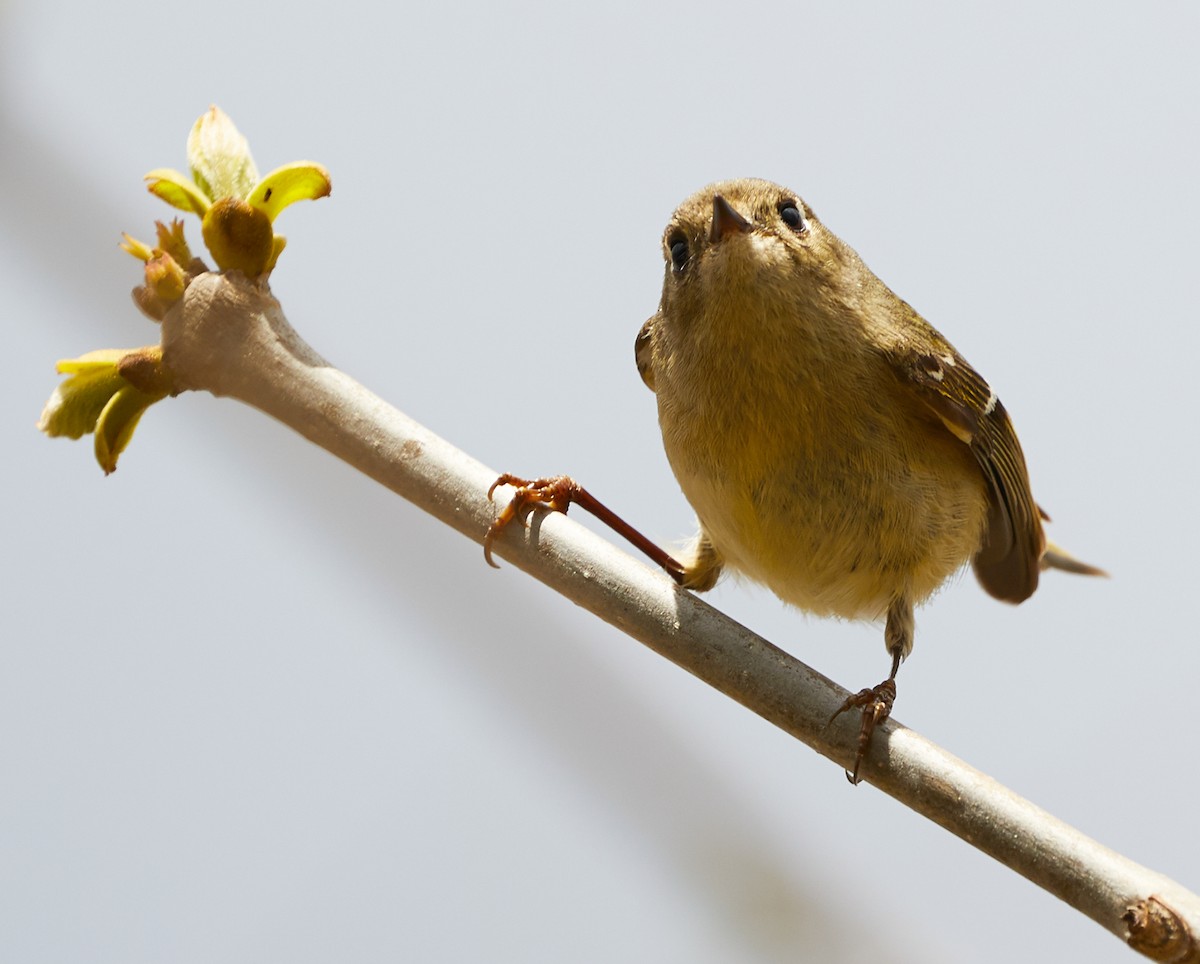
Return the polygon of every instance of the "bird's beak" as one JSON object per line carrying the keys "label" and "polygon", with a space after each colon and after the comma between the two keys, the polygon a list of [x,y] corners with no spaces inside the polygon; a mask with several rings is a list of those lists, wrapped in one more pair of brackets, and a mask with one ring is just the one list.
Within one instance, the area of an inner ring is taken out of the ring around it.
{"label": "bird's beak", "polygon": [[716,243],[733,233],[748,233],[752,228],[752,224],[735,210],[721,194],[715,194],[713,201],[713,216],[709,239],[711,243]]}

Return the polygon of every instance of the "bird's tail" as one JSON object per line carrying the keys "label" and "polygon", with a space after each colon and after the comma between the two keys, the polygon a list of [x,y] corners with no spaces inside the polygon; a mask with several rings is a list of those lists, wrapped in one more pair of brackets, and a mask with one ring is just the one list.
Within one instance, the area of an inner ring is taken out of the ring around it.
{"label": "bird's tail", "polygon": [[1048,542],[1045,551],[1040,560],[1040,568],[1044,570],[1052,568],[1072,573],[1083,575],[1108,577],[1108,573],[1104,570],[1084,562],[1053,543]]}

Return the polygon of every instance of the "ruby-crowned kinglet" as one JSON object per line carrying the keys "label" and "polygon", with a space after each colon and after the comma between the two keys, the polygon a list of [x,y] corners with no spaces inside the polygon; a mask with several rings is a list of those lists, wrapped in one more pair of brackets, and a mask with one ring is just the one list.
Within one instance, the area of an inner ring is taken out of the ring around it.
{"label": "ruby-crowned kinglet", "polygon": [[[862,708],[863,724],[852,782],[856,782],[872,731],[892,710],[897,669],[913,648],[914,608],[969,562],[987,593],[1016,604],[1033,594],[1042,568],[1051,566],[1094,575],[1100,572],[1046,543],[1019,441],[999,397],[948,341],[876,277],[853,250],[830,232],[796,193],[764,180],[744,179],[712,184],[680,204],[664,234],[665,278],[660,306],[636,338],[636,358],[643,380],[655,392],[666,455],[685,495],[698,515],[700,530],[690,554],[679,562],[655,556],[686,588],[708,590],[726,566],[766,585],[783,600],[813,614],[856,619],[886,619],[884,637],[893,664],[887,680],[848,699],[841,709]],[[520,503],[537,500],[563,509],[568,501],[595,501],[563,480],[538,480],[500,517],[503,526]]]}

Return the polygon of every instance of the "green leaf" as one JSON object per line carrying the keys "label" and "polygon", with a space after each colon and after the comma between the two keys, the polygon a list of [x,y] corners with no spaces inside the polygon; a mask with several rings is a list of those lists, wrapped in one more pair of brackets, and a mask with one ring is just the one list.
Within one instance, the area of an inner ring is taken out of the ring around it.
{"label": "green leaf", "polygon": [[93,431],[102,412],[116,393],[126,384],[117,371],[117,363],[128,351],[119,349],[107,349],[89,353],[78,359],[60,361],[57,366],[59,373],[72,375],[58,385],[43,410],[37,427],[51,437],[63,436],[75,439]]}
{"label": "green leaf", "polygon": [[228,115],[214,105],[195,122],[187,143],[188,161],[196,183],[213,202],[227,198],[245,199],[259,180],[257,169],[250,153],[247,140],[237,129]]}
{"label": "green leaf", "polygon": [[272,222],[281,211],[292,203],[303,200],[315,200],[331,194],[331,179],[327,170],[322,166],[313,162],[304,161],[291,163],[274,169],[256,185],[247,198],[248,203],[266,213]]}
{"label": "green leaf", "polygon": [[165,396],[147,394],[127,384],[111,398],[100,415],[95,431],[95,457],[107,476],[116,470],[118,458],[127,446],[142,415],[147,408]]}
{"label": "green leaf", "polygon": [[172,169],[160,168],[147,173],[144,177],[149,191],[178,209],[204,216],[210,206],[210,200],[196,183],[180,172]]}

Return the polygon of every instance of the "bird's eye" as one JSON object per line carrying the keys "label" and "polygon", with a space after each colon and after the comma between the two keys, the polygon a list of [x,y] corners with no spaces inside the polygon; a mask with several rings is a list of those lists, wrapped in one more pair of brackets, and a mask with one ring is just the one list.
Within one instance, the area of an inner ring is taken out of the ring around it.
{"label": "bird's eye", "polygon": [[797,232],[801,232],[805,230],[807,226],[802,213],[795,201],[789,200],[781,203],[779,209],[779,213],[782,220],[790,227]]}
{"label": "bird's eye", "polygon": [[686,266],[690,256],[689,246],[685,237],[681,234],[677,234],[668,239],[669,248],[674,269],[677,272],[682,272]]}

